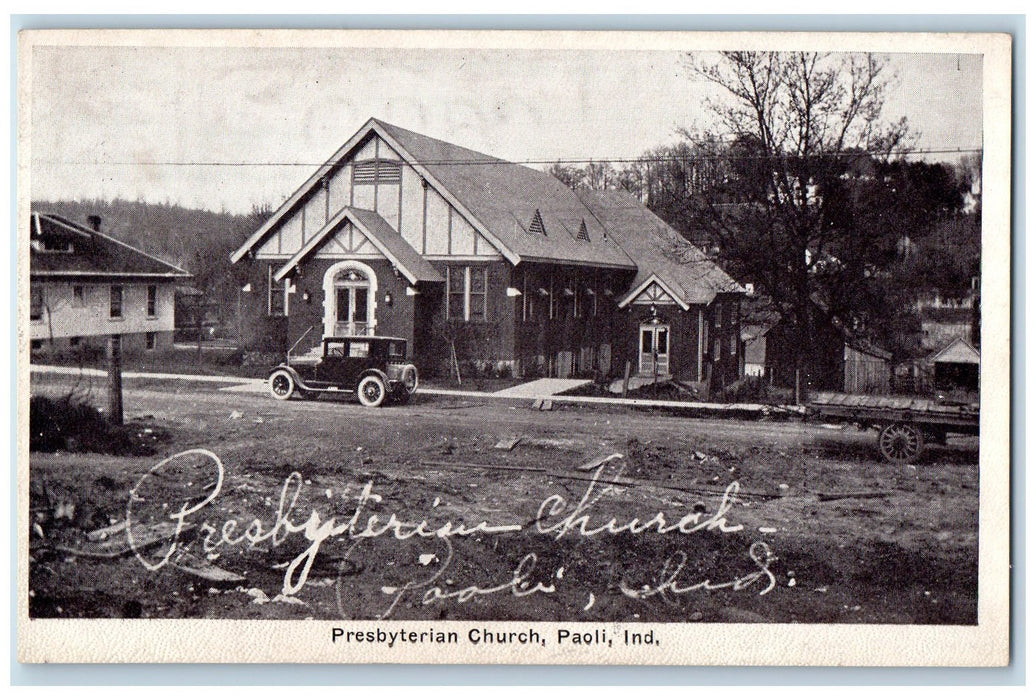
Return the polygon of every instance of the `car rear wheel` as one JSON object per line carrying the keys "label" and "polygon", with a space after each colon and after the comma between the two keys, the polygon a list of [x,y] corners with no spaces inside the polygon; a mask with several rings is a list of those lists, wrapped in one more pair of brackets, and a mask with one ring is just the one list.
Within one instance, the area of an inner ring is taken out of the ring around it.
{"label": "car rear wheel", "polygon": [[291,373],[285,370],[278,370],[271,374],[268,381],[270,394],[277,400],[288,400],[296,390],[296,385]]}
{"label": "car rear wheel", "polygon": [[413,364],[408,364],[403,369],[400,375],[400,383],[408,396],[416,392],[419,382],[417,369]]}
{"label": "car rear wheel", "polygon": [[361,404],[368,407],[379,407],[384,401],[387,394],[387,389],[385,384],[381,378],[375,375],[369,375],[361,379],[357,388],[357,395]]}

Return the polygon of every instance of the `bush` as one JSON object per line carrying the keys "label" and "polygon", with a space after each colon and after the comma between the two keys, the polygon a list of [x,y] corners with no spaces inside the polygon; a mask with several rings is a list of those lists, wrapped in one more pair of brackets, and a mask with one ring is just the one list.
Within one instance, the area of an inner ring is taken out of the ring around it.
{"label": "bush", "polygon": [[773,404],[785,404],[793,401],[794,391],[771,386],[763,377],[746,376],[724,388],[714,396],[713,401],[724,403],[750,403]]}
{"label": "bush", "polygon": [[104,414],[87,402],[68,396],[56,399],[43,396],[33,396],[30,400],[30,450],[42,452],[66,451],[71,452],[89,452],[120,455],[153,455],[158,443],[166,440],[169,436],[167,431],[139,423],[132,423],[121,426],[115,426],[108,423]]}

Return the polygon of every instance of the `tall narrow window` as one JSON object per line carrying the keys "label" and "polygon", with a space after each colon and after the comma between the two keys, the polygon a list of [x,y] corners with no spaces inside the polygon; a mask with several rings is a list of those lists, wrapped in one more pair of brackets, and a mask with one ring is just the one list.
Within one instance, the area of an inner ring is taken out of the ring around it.
{"label": "tall narrow window", "polygon": [[282,316],[285,314],[286,281],[277,282],[274,278],[274,267],[272,264],[268,266],[268,314],[272,316]]}
{"label": "tall narrow window", "polygon": [[465,303],[466,273],[468,268],[461,268],[447,268],[447,282],[448,286],[447,307],[447,318],[451,320],[465,320]]}
{"label": "tall narrow window", "polygon": [[467,268],[469,280],[469,312],[468,317],[470,320],[485,321],[487,317],[487,268],[471,268]]}
{"label": "tall narrow window", "polygon": [[147,316],[152,317],[156,317],[157,299],[157,285],[148,285],[147,290],[147,300],[146,304]]}
{"label": "tall narrow window", "polygon": [[81,308],[85,306],[85,285],[73,285],[72,290],[72,306],[76,308]]}
{"label": "tall narrow window", "polygon": [[123,316],[123,285],[110,285],[110,318],[115,319],[121,319]]}
{"label": "tall narrow window", "polygon": [[153,332],[147,332],[145,335],[145,350],[154,350],[156,345],[156,334]]}

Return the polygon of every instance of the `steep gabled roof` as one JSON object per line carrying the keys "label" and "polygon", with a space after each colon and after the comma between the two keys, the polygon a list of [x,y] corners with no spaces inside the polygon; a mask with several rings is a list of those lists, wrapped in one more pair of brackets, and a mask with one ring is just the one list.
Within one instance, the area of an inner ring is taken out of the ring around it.
{"label": "steep gabled roof", "polygon": [[[30,277],[62,277],[109,278],[115,277],[184,278],[191,276],[188,272],[119,240],[58,215],[45,213],[32,213],[30,219]],[[46,252],[41,244],[45,242],[63,241],[69,243],[69,252]]]}
{"label": "steep gabled roof", "polygon": [[[609,239],[602,225],[594,219],[576,193],[550,174],[422,135],[378,120],[373,121],[412,158],[420,164],[454,197],[472,214],[476,221],[490,231],[496,239],[522,259],[532,261],[566,262],[633,269],[636,265],[616,243]],[[538,212],[544,233],[529,232]],[[584,220],[589,240],[578,240],[577,235]]]}
{"label": "steep gabled roof", "polygon": [[958,337],[941,350],[933,354],[930,359],[930,363],[967,364],[980,364],[980,353],[975,347],[962,338]]}
{"label": "steep gabled roof", "polygon": [[744,292],[743,288],[725,273],[721,268],[706,257],[704,253],[685,239],[626,191],[582,191],[581,197],[597,219],[637,265],[637,274],[628,291],[620,301],[620,306],[624,306],[654,276],[678,297],[677,301],[685,305],[711,303],[717,294]]}

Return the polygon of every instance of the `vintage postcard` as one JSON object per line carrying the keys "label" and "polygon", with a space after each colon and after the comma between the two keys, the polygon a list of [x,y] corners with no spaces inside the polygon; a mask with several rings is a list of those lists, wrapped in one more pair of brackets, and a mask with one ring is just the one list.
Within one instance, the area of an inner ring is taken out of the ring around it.
{"label": "vintage postcard", "polygon": [[19,658],[24,662],[230,662],[999,666],[1008,662],[1011,42],[1009,35],[560,32],[38,30],[21,33],[18,54]]}

